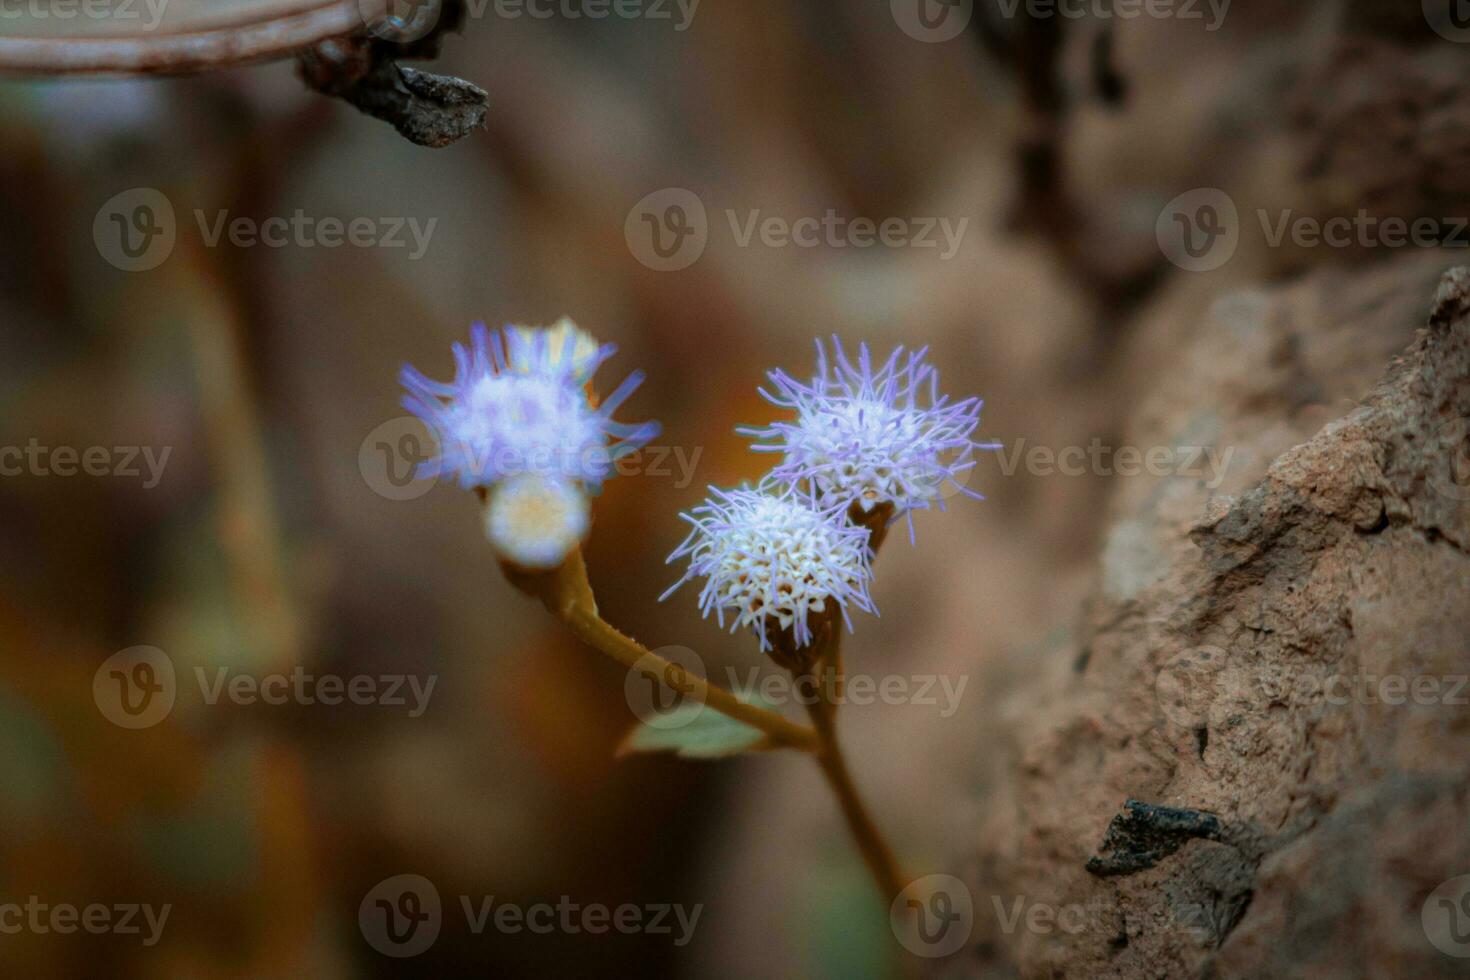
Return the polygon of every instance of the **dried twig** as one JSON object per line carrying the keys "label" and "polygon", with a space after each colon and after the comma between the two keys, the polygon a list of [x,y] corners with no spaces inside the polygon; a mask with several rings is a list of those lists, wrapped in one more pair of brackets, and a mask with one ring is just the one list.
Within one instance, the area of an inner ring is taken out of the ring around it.
{"label": "dried twig", "polygon": [[300,55],[301,76],[307,84],[321,92],[342,98],[365,113],[390,123],[402,136],[419,145],[441,147],[454,142],[483,126],[488,102],[487,92],[466,80],[399,66],[401,58],[437,58],[443,33],[457,29],[463,21],[463,4],[457,0],[447,0],[434,11],[434,25],[423,37],[406,44],[365,35],[326,41]]}

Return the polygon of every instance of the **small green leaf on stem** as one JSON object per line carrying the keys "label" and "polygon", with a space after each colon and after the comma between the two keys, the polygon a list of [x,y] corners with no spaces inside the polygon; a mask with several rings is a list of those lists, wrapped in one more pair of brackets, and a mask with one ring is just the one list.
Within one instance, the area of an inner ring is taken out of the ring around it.
{"label": "small green leaf on stem", "polygon": [[708,759],[729,757],[752,751],[761,751],[772,747],[766,735],[758,729],[729,717],[695,700],[687,700],[659,716],[656,726],[641,721],[621,743],[617,751],[619,757],[634,753],[671,752],[680,757]]}

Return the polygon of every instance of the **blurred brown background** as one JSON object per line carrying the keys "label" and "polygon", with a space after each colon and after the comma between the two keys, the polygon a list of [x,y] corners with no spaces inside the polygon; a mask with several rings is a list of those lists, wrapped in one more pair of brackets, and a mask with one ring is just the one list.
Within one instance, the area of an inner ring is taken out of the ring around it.
{"label": "blurred brown background", "polygon": [[[42,977],[673,976],[885,976],[895,967],[883,915],[808,760],[775,756],[701,765],[662,757],[613,758],[631,721],[618,668],[577,645],[503,581],[480,532],[475,497],[450,485],[392,500],[379,445],[397,445],[401,362],[443,378],[471,321],[545,323],[565,314],[621,351],[599,376],[604,392],[634,368],[649,374],[622,417],[662,419],[669,471],[615,478],[597,501],[587,560],[605,617],[648,644],[691,647],[714,673],[761,664],[753,643],[699,620],[692,591],[655,603],[677,572],[663,564],[705,488],[760,476],[764,463],[731,428],[774,415],[755,391],[766,369],[809,370],[814,336],[931,346],[947,393],[984,396],[983,437],[1052,447],[1113,440],[1178,333],[1232,289],[1359,255],[1269,247],[1248,233],[1230,263],[1202,275],[1169,264],[1154,237],[1161,208],[1192,187],[1222,187],[1242,206],[1349,214],[1368,198],[1405,216],[1463,201],[1464,168],[1396,177],[1404,138],[1372,122],[1406,63],[1447,103],[1460,93],[1466,50],[1386,5],[1235,2],[1214,31],[1205,20],[1005,17],[990,0],[949,40],[916,39],[901,4],[707,0],[668,19],[472,16],[436,65],[489,91],[487,130],[434,152],[301,85],[290,62],[167,81],[7,82],[0,89],[0,446],[167,448],[162,477],[8,474],[0,483],[0,898],[172,905],[162,940],[25,931],[0,937],[5,975]],[[917,516],[918,547],[892,538],[874,592],[883,617],[860,617],[849,669],[969,678],[958,713],[882,705],[847,709],[843,735],[879,819],[914,872],[962,864],[999,761],[981,738],[987,684],[1070,624],[1103,535],[1097,511],[1115,477],[1009,473],[987,456],[970,481],[990,499]],[[665,935],[473,934],[456,911],[460,894],[517,903],[703,904],[691,943]],[[263,676],[299,666],[316,675],[437,677],[426,712],[399,707],[205,703],[194,669]],[[823,217],[967,220],[959,248],[740,245],[727,216]],[[446,904],[444,931],[430,950],[409,960],[379,956],[358,930],[359,902],[381,879],[408,872],[433,880]],[[406,246],[211,245],[200,220],[289,218],[433,224],[422,256]],[[179,673],[177,704],[162,723],[132,731],[109,722],[93,699],[93,676],[111,655],[140,645],[164,650]],[[688,268],[664,273],[642,263],[626,231],[637,203],[666,187],[693,191],[707,212],[707,248]],[[176,239],[165,261],[143,272],[120,269],[93,231],[109,199],[152,187],[172,206]],[[1441,160],[1464,161],[1458,125],[1445,125]],[[1358,102],[1316,97],[1346,72]],[[1436,187],[1436,198],[1394,196],[1406,185]]]}

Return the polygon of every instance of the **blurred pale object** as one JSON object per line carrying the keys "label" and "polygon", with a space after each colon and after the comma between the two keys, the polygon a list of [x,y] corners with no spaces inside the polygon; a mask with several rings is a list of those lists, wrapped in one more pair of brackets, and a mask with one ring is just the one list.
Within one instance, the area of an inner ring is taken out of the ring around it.
{"label": "blurred pale object", "polygon": [[361,32],[387,17],[390,0],[9,0],[0,6],[0,71],[40,74],[105,73],[176,73],[270,59],[336,37]]}

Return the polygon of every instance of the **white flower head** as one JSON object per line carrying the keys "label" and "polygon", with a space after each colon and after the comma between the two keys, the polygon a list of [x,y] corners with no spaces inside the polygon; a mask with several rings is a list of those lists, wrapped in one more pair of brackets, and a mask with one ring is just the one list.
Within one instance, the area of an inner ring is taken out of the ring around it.
{"label": "white flower head", "polygon": [[524,472],[511,477],[496,486],[491,493],[484,514],[486,535],[501,557],[528,570],[556,568],[585,537],[590,525],[589,500],[579,487],[566,480]]}
{"label": "white flower head", "polygon": [[453,345],[457,376],[449,383],[434,382],[408,365],[400,375],[407,392],[402,404],[427,424],[438,441],[439,454],[419,465],[419,477],[430,478],[443,473],[456,475],[462,487],[487,487],[521,472],[574,480],[595,492],[609,475],[617,458],[640,448],[659,433],[658,423],[625,424],[612,421],[612,414],[642,381],[642,372],[634,372],[605,399],[595,402],[587,379],[616,349],[608,344],[587,355],[585,348],[591,338],[568,322],[561,332],[517,328],[489,333],[483,324],[474,324],[470,347]]}
{"label": "white flower head", "polygon": [[899,347],[876,369],[866,343],[860,346],[856,365],[849,359],[838,338],[833,337],[834,360],[830,361],[821,340],[817,341],[817,371],[811,383],[801,383],[777,368],[768,374],[775,391],[760,391],[774,405],[796,411],[796,421],[774,423],[766,427],[740,427],[741,434],[772,442],[752,446],[755,451],[783,453],[770,478],[807,489],[825,504],[858,505],[865,513],[884,503],[893,505],[895,516],[936,506],[943,510],[947,487],[983,500],[959,480],[975,463],[974,450],[998,447],[972,441],[983,403],[976,397],[953,403],[938,392],[938,372],[925,359],[927,348],[907,353]]}
{"label": "white flower head", "polygon": [[741,625],[755,631],[763,650],[772,649],[772,630],[790,630],[796,646],[806,646],[812,641],[812,618],[837,609],[851,630],[848,606],[876,613],[868,591],[871,574],[867,531],[846,521],[844,507],[822,507],[807,495],[790,488],[720,490],[712,487],[710,499],[682,517],[695,527],[689,536],[669,557],[670,562],[687,556],[690,565],[684,576],[661,597],[661,602],[691,578],[706,578],[698,600],[705,617],[713,611],[722,628],[729,613],[732,631]]}

